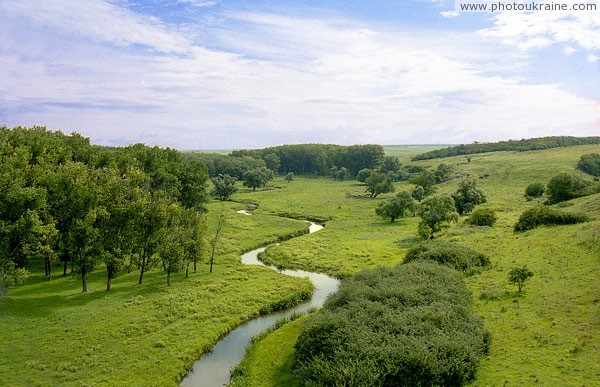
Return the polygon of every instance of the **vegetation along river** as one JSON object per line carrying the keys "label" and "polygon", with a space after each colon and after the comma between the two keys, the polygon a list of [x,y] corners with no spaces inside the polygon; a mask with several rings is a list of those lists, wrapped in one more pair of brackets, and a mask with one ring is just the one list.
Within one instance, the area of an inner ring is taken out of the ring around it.
{"label": "vegetation along river", "polygon": [[[242,264],[261,265],[272,269],[286,275],[297,277],[306,277],[314,284],[315,292],[310,300],[289,309],[272,313],[268,315],[260,316],[241,325],[232,331],[214,347],[212,351],[195,362],[192,369],[180,384],[184,387],[220,387],[229,383],[230,379],[230,371],[240,362],[244,355],[245,349],[250,343],[251,338],[271,327],[277,320],[288,317],[295,313],[304,313],[313,308],[320,308],[327,297],[339,288],[339,280],[321,273],[314,273],[301,270],[279,270],[274,266],[266,265],[258,259],[258,255],[270,246],[264,246],[242,255]],[[321,230],[323,226],[311,222],[309,229],[311,233]]]}

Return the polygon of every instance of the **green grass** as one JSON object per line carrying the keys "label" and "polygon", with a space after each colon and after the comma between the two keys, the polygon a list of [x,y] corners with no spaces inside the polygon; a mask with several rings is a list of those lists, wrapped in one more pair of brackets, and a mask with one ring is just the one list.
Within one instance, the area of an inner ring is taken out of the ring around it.
{"label": "green grass", "polygon": [[[285,277],[265,268],[242,266],[238,259],[240,253],[263,243],[276,241],[279,237],[304,232],[307,223],[267,215],[247,216],[234,212],[242,206],[236,203],[225,203],[227,221],[213,273],[209,274],[205,262],[187,280],[181,272],[172,279],[172,287],[166,287],[166,276],[159,270],[146,273],[144,285],[136,285],[138,273],[125,274],[115,279],[111,292],[105,292],[105,274],[101,269],[91,274],[89,281],[90,292],[82,295],[80,280],[75,276],[57,276],[58,268],[54,268],[55,276],[50,283],[41,274],[34,274],[25,285],[11,291],[0,302],[0,386],[89,385],[124,386],[161,386],[176,385],[192,362],[213,346],[218,339],[239,324],[261,313],[266,313],[283,305],[292,303],[310,294],[312,286],[308,280]],[[220,203],[212,202],[210,206],[211,228],[220,209]]]}
{"label": "green grass", "polygon": [[[342,277],[382,264],[391,265],[401,262],[407,249],[417,243],[416,231],[419,218],[405,218],[393,223],[375,216],[375,207],[392,193],[373,199],[365,198],[365,187],[354,181],[337,182],[330,178],[298,177],[289,184],[278,178],[271,184],[279,189],[241,190],[231,198],[237,202],[209,203],[209,229],[213,231],[222,204],[227,218],[222,239],[217,250],[215,272],[208,275],[206,262],[188,280],[179,272],[168,289],[165,276],[159,269],[145,274],[145,284],[137,286],[137,273],[123,274],[114,281],[111,292],[104,292],[105,275],[101,267],[90,276],[90,292],[82,295],[79,278],[58,276],[59,268],[54,268],[55,277],[48,283],[39,271],[23,286],[13,290],[0,303],[0,385],[15,386],[78,385],[175,385],[192,362],[221,336],[246,319],[307,294],[311,285],[305,280],[286,277],[260,267],[242,267],[239,254],[268,242],[274,242],[305,233],[307,223],[279,216],[327,220],[324,230],[289,241],[267,250],[265,259],[283,266],[322,271]],[[493,228],[467,226],[462,221],[441,235],[442,239],[458,241],[491,257],[492,269],[468,278],[476,312],[483,317],[493,336],[491,355],[482,362],[475,385],[594,385],[600,378],[600,268],[600,194],[555,205],[568,211],[587,213],[593,220],[579,225],[542,227],[519,234],[512,230],[521,212],[544,200],[526,201],[524,188],[533,181],[547,182],[554,174],[573,171],[581,154],[600,152],[598,145],[519,153],[506,152],[472,155],[470,164],[465,157],[416,162],[412,164],[435,166],[442,162],[454,167],[453,179],[439,186],[439,192],[453,193],[463,177],[473,176],[489,198],[486,205],[496,210],[499,220]],[[298,321],[282,327],[259,343],[266,343],[247,364],[246,369],[261,386],[293,385],[293,378],[289,373]],[[525,263],[534,273],[520,297],[506,279],[511,268]],[[237,213],[246,203],[259,204],[252,217]],[[397,183],[397,189],[411,189],[409,183]]]}
{"label": "green grass", "polygon": [[[475,312],[484,318],[485,324],[492,334],[491,354],[481,363],[474,386],[507,385],[596,385],[600,377],[600,268],[600,193],[555,205],[568,211],[585,212],[592,220],[583,224],[564,226],[546,226],[517,234],[512,230],[520,214],[544,199],[529,201],[524,197],[525,186],[535,181],[546,183],[552,176],[564,172],[575,172],[575,165],[582,154],[598,152],[600,147],[596,145],[528,152],[500,152],[471,156],[471,162],[462,156],[414,163],[434,166],[442,162],[454,167],[454,178],[438,187],[439,192],[452,193],[463,177],[474,177],[489,199],[487,205],[496,211],[499,219],[494,227],[474,227],[464,223],[465,217],[440,237],[445,240],[457,241],[490,256],[492,268],[466,279],[472,293]],[[300,178],[286,186],[281,182],[283,196],[276,197],[274,192],[240,192],[237,197],[250,197],[260,205],[261,211],[310,214],[330,220],[322,231],[268,250],[264,255],[265,259],[282,266],[324,271],[342,277],[379,264],[393,264],[401,262],[407,249],[415,243],[417,218],[402,219],[394,224],[376,217],[374,211],[379,199],[372,200],[357,197],[365,189],[352,181],[335,182],[331,179]],[[286,368],[270,367],[262,362],[263,354],[275,350],[268,335],[245,364],[246,372],[268,381],[271,368],[279,378]],[[509,284],[507,279],[510,268],[527,265],[534,273],[519,297],[516,287]],[[290,364],[297,326],[289,324],[277,330],[277,335],[288,338],[288,349],[281,348],[280,364]],[[249,383],[248,386],[278,386],[270,383]],[[410,188],[406,183],[398,183],[397,188]]]}

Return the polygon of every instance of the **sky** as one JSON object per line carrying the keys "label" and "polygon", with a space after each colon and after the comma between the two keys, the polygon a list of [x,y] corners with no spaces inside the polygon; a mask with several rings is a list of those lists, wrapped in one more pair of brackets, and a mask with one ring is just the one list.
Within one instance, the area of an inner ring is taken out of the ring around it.
{"label": "sky", "polygon": [[0,126],[42,126],[67,133],[75,131],[91,139],[93,144],[117,146],[139,143],[182,149],[221,149],[254,148],[296,143],[375,144],[458,144],[557,135],[600,136],[600,0],[576,0],[595,7],[596,11],[458,12],[455,0],[320,0],[287,0],[0,0]]}

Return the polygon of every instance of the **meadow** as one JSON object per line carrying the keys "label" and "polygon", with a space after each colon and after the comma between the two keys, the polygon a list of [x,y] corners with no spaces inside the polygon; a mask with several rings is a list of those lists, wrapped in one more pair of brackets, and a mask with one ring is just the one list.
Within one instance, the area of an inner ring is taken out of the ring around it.
{"label": "meadow", "polygon": [[[137,273],[119,275],[109,293],[104,291],[105,274],[101,267],[90,276],[90,293],[82,294],[77,276],[60,277],[58,266],[51,282],[47,281],[40,266],[25,285],[12,290],[0,303],[0,385],[158,385],[176,385],[192,362],[235,326],[252,317],[306,298],[312,287],[307,280],[285,277],[265,268],[241,266],[239,254],[267,243],[303,235],[270,248],[261,256],[266,262],[281,266],[323,272],[342,278],[378,265],[393,265],[402,261],[407,250],[419,242],[417,231],[418,217],[403,218],[393,222],[375,216],[375,206],[394,194],[385,194],[373,199],[366,197],[364,185],[354,180],[336,181],[327,177],[297,176],[289,183],[278,177],[267,188],[254,191],[243,187],[227,202],[209,202],[209,233],[214,232],[216,219],[222,210],[227,218],[217,251],[214,272],[209,274],[206,262],[187,278],[181,272],[175,275],[169,288],[162,270],[149,271],[143,285],[136,285]],[[420,153],[418,147],[407,149],[386,147],[386,153],[399,156],[404,163],[434,167],[443,162],[454,169],[450,180],[435,187],[442,193],[452,193],[464,177],[474,177],[500,219],[493,228],[466,226],[463,217],[439,238],[460,242],[491,257],[492,268],[466,279],[473,296],[473,306],[492,334],[491,354],[481,363],[474,385],[593,385],[600,377],[600,288],[599,279],[600,243],[600,193],[556,205],[560,209],[586,212],[593,220],[579,225],[544,227],[517,234],[512,229],[521,213],[544,199],[526,200],[523,193],[529,182],[546,182],[559,172],[573,172],[580,155],[600,151],[599,145],[526,152],[501,152],[434,160],[410,162],[410,155]],[[279,328],[256,343],[242,365],[237,386],[293,386],[296,382],[292,374],[293,348],[302,318]],[[526,264],[534,273],[520,297],[507,279],[509,269]],[[307,236],[305,218],[325,222],[325,229]],[[236,213],[248,204],[258,205],[252,216]],[[413,188],[408,182],[398,182],[395,190]]]}
{"label": "meadow", "polygon": [[[439,192],[452,193],[463,177],[474,177],[487,196],[486,206],[495,210],[499,219],[494,227],[476,227],[465,224],[463,217],[440,237],[444,240],[457,241],[489,256],[492,262],[491,269],[465,279],[473,295],[474,310],[484,318],[486,328],[492,332],[492,347],[489,355],[481,364],[474,385],[594,385],[600,377],[600,325],[599,314],[600,287],[598,283],[600,256],[600,194],[576,199],[554,206],[566,211],[584,212],[593,219],[589,222],[577,225],[543,227],[517,234],[512,228],[524,210],[541,203],[544,199],[528,200],[524,197],[525,187],[532,182],[546,183],[552,176],[562,172],[573,172],[580,155],[600,151],[598,146],[579,147],[527,152],[502,152],[471,156],[470,163],[465,156],[411,163],[416,165],[435,166],[442,162],[453,167],[453,178],[437,187]],[[281,266],[321,271],[341,277],[349,276],[365,268],[398,263],[402,260],[407,249],[415,244],[418,218],[404,218],[393,223],[375,216],[374,209],[377,202],[393,194],[374,199],[361,198],[364,188],[354,181],[336,182],[323,179],[304,178],[291,183],[284,200],[275,200],[272,192],[248,193],[264,210],[268,209],[274,213],[282,211],[318,216],[330,219],[321,232],[270,249],[262,256],[266,261]],[[241,368],[244,385],[277,386],[259,380],[287,380],[286,385],[298,383],[290,373],[294,352],[290,350],[299,333],[299,323],[295,322],[281,328],[251,348]],[[534,273],[520,296],[507,279],[509,269],[526,264]],[[397,183],[397,189],[410,189],[410,183]],[[265,365],[262,359],[277,359]],[[292,190],[295,184],[302,186]]]}

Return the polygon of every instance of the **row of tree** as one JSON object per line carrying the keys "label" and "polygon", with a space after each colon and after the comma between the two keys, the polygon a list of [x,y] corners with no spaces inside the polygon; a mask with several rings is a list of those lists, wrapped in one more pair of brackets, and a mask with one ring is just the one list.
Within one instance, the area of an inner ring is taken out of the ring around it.
{"label": "row of tree", "polygon": [[554,136],[528,139],[502,141],[494,143],[482,143],[476,142],[472,144],[464,144],[431,151],[416,156],[411,159],[414,161],[448,157],[502,151],[524,151],[537,150],[584,145],[600,144],[600,136],[586,137]]}
{"label": "row of tree", "polygon": [[107,276],[107,289],[120,270],[137,268],[140,272],[138,283],[142,283],[144,273],[156,265],[162,265],[170,282],[170,274],[199,259],[203,248],[206,225],[204,217],[208,176],[206,168],[201,162],[187,160],[177,151],[138,144],[122,148],[110,148],[91,145],[88,139],[74,133],[70,135],[49,131],[42,127],[25,128],[17,127],[10,129],[3,127],[0,131],[0,273],[0,286],[5,288],[20,281],[31,257],[43,257],[46,275],[50,276],[54,260],[58,258],[63,264],[63,274],[67,274],[68,267],[81,276],[83,292],[87,292],[87,276],[101,261],[105,264]]}

